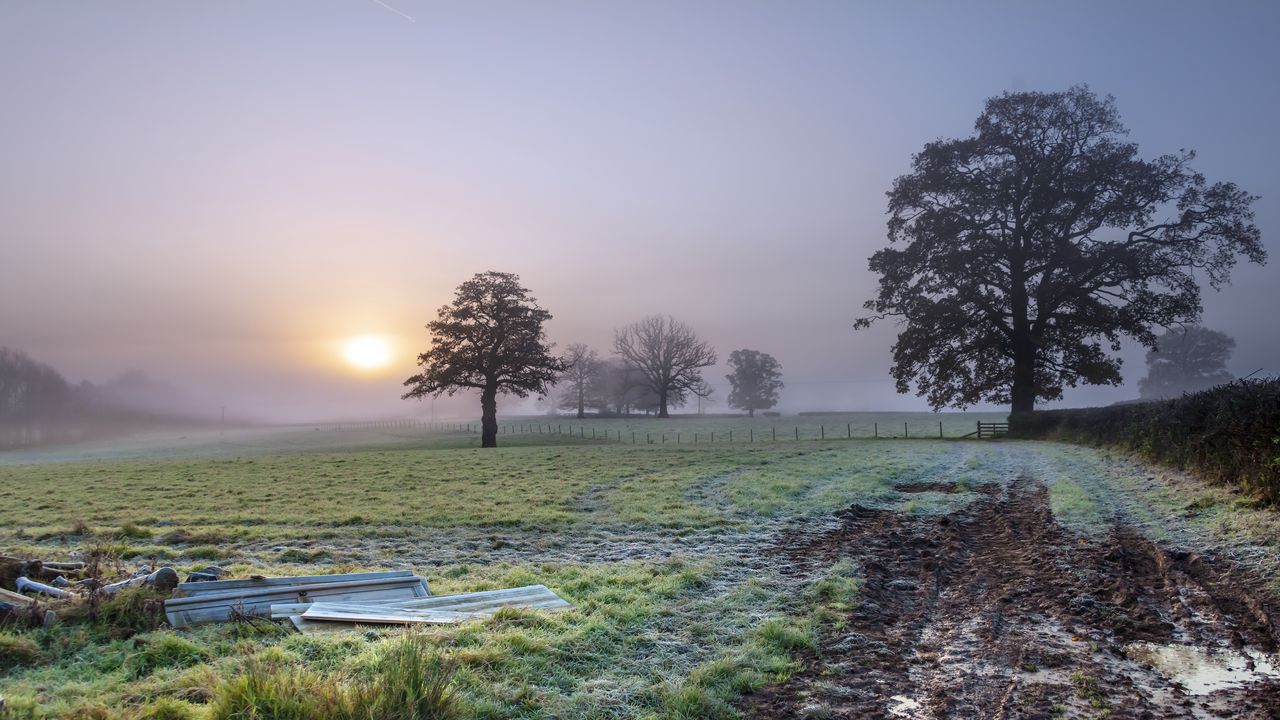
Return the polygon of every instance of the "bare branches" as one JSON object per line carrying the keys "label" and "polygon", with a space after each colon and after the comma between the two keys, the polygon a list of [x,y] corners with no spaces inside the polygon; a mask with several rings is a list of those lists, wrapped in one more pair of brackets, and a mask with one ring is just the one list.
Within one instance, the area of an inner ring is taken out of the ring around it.
{"label": "bare branches", "polygon": [[615,352],[640,374],[659,399],[659,416],[668,416],[668,404],[680,404],[689,393],[702,394],[705,383],[701,375],[701,368],[713,365],[717,359],[714,349],[704,341],[700,340],[689,326],[669,316],[653,315],[615,331]]}

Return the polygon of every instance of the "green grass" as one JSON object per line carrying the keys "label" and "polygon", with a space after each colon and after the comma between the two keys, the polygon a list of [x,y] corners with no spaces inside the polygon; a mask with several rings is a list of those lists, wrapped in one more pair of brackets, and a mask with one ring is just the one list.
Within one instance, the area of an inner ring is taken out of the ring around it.
{"label": "green grass", "polygon": [[[0,465],[0,552],[61,560],[94,548],[123,570],[155,557],[185,572],[217,561],[237,576],[412,568],[427,578],[436,594],[544,583],[574,605],[559,615],[507,611],[489,621],[424,629],[413,638],[416,656],[406,656],[398,631],[371,629],[329,636],[302,636],[273,624],[221,624],[174,631],[162,628],[153,595],[131,591],[104,605],[93,623],[68,612],[58,627],[0,633],[0,691],[15,717],[191,718],[240,717],[257,703],[299,704],[294,713],[313,713],[318,702],[410,703],[398,690],[418,686],[418,696],[449,694],[459,718],[732,718],[741,695],[784,680],[859,601],[858,566],[848,559],[800,576],[771,548],[786,527],[856,504],[905,513],[945,514],[1030,474],[1046,479],[1054,512],[1069,527],[1100,534],[1119,513],[1149,524],[1152,532],[1179,532],[1160,517],[1180,493],[1140,487],[1123,464],[1087,449],[1044,443],[856,440],[720,446],[606,444],[557,436],[521,437],[491,452],[469,447],[469,438],[370,441],[361,433],[328,435],[322,451],[308,437],[234,457],[163,457]],[[1225,523],[1232,500],[1181,492],[1198,503],[1179,528],[1239,538]],[[447,683],[434,683],[430,669],[448,666]]]}

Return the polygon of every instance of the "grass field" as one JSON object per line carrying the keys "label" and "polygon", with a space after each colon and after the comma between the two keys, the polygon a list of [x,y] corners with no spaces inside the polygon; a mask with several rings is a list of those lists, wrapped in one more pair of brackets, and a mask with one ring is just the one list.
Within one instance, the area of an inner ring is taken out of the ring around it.
{"label": "grass field", "polygon": [[[1085,536],[1122,515],[1136,518],[1152,535],[1182,533],[1202,543],[1269,549],[1277,527],[1267,515],[1236,508],[1231,497],[1197,485],[1175,486],[1122,459],[1051,443],[983,443],[949,440],[839,440],[720,445],[642,445],[538,434],[504,437],[498,450],[478,450],[470,436],[362,431],[258,434],[135,457],[67,461],[54,453],[0,466],[0,552],[62,560],[96,547],[124,566],[145,562],[171,564],[183,571],[216,561],[237,574],[307,574],[410,567],[427,577],[435,594],[544,583],[576,607],[554,616],[523,616],[424,631],[427,642],[460,664],[454,679],[466,718],[733,718],[742,695],[781,681],[797,669],[796,653],[813,647],[857,596],[860,569],[845,561],[797,572],[772,550],[786,533],[817,532],[832,525],[832,513],[853,504],[917,516],[953,514],[975,500],[983,487],[1008,485],[1032,471],[1047,479],[1055,514]],[[0,663],[0,692],[17,717],[165,717],[205,716],[228,680],[261,663],[338,677],[357,677],[387,651],[386,631],[314,638],[236,624],[128,634],[90,624],[65,623],[52,629],[0,634],[0,653],[30,651],[21,661]],[[1199,498],[1206,512],[1172,523],[1160,511]]]}

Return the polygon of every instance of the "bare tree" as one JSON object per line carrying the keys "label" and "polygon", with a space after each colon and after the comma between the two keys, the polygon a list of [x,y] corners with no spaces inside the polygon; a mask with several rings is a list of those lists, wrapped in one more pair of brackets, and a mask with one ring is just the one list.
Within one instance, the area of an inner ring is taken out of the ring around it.
{"label": "bare tree", "polygon": [[668,406],[682,404],[688,393],[704,394],[708,389],[701,375],[701,369],[714,364],[717,359],[714,349],[698,337],[689,326],[669,316],[653,315],[615,331],[615,352],[640,373],[645,383],[658,397],[658,417],[668,417]]}
{"label": "bare tree", "polygon": [[587,406],[598,407],[601,403],[595,395],[600,386],[599,377],[602,371],[602,364],[597,352],[583,343],[575,343],[567,346],[566,352],[560,357],[567,369],[561,376],[563,391],[559,407],[576,410],[576,418],[583,419]]}
{"label": "bare tree", "polygon": [[481,392],[482,420],[482,447],[497,447],[496,397],[499,391],[525,397],[531,393],[544,393],[564,368],[560,359],[551,355],[552,346],[545,341],[544,324],[551,317],[521,285],[517,275],[492,271],[478,274],[458,287],[454,302],[439,309],[437,319],[426,326],[432,335],[432,348],[418,357],[421,372],[407,379],[403,385],[413,388],[402,396],[407,399],[454,393],[462,389],[475,389]]}

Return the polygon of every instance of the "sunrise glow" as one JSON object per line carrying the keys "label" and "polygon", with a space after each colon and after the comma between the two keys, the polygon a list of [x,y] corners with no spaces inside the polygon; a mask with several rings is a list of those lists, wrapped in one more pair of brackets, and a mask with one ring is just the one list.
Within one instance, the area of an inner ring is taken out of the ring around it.
{"label": "sunrise glow", "polygon": [[350,365],[363,370],[372,370],[386,366],[390,361],[392,354],[390,343],[384,337],[374,336],[361,336],[348,339],[343,344],[343,357]]}

